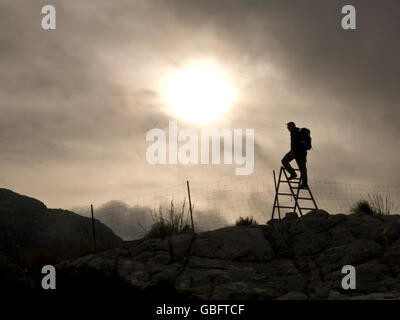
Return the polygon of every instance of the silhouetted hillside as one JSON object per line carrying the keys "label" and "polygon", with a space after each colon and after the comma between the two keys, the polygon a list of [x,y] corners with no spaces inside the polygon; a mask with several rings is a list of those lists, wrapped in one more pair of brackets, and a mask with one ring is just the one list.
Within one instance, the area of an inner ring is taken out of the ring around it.
{"label": "silhouetted hillside", "polygon": [[[41,202],[32,198],[18,194],[10,190],[4,189],[0,189],[0,265],[9,262],[18,266],[24,261],[28,262],[43,256],[48,260],[58,261],[62,259],[66,259],[76,257],[85,252],[90,251],[93,246],[92,235],[91,218],[83,217],[73,212],[59,209],[49,209]],[[97,243],[99,249],[112,248],[120,245],[122,241],[119,237],[114,234],[111,229],[98,221],[95,222]]]}

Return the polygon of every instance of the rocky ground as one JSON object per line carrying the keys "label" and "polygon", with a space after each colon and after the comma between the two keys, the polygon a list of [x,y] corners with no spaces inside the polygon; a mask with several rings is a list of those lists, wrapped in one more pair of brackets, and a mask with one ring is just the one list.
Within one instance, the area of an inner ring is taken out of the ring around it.
{"label": "rocky ground", "polygon": [[[182,297],[211,300],[238,299],[258,300],[269,299],[400,299],[400,215],[384,216],[329,214],[322,210],[312,211],[300,218],[290,213],[285,219],[271,221],[266,225],[259,225],[236,227],[229,227],[199,234],[186,234],[174,236],[164,240],[154,239],[127,242],[120,248],[59,263],[56,267],[62,274],[71,276],[79,274],[80,270],[93,270],[104,275],[111,274],[136,289],[147,291],[162,284],[166,284]],[[356,269],[356,289],[346,291],[340,286],[343,276],[341,272],[343,265],[353,265]]]}

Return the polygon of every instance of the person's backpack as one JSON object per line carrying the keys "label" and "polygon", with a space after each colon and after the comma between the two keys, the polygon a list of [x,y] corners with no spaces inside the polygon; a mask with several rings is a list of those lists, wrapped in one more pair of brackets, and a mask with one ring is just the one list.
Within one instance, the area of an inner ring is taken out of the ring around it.
{"label": "person's backpack", "polygon": [[312,140],[310,134],[310,130],[306,128],[301,128],[300,131],[300,135],[301,137],[300,142],[304,147],[306,150],[310,150],[312,148],[311,141]]}

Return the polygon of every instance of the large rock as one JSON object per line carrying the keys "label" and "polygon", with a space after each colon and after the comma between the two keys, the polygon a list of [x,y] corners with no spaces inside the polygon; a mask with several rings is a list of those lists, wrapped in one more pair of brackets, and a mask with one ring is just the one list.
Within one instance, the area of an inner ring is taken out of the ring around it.
{"label": "large rock", "polygon": [[332,245],[342,245],[354,240],[359,239],[368,239],[379,243],[383,243],[385,242],[383,233],[384,229],[384,225],[379,217],[377,217],[366,215],[356,216],[349,217],[345,220],[335,226],[332,230]]}
{"label": "large rock", "polygon": [[384,254],[382,258],[382,261],[391,268],[392,272],[399,274],[400,274],[400,239],[398,239],[398,240],[386,246]]}
{"label": "large rock", "polygon": [[385,279],[390,279],[390,270],[386,265],[382,264],[377,261],[370,261],[360,265],[356,268],[357,274],[357,291],[365,293],[386,292],[387,290],[386,286]]}
{"label": "large rock", "polygon": [[395,241],[399,239],[400,237],[400,221],[392,223],[391,223],[387,229],[386,229],[384,234],[389,241]]}
{"label": "large rock", "polygon": [[329,241],[329,235],[321,232],[329,228],[329,224],[326,220],[326,216],[324,214],[319,218],[306,215],[302,219],[294,220],[285,220],[278,224],[267,226],[266,236],[270,241],[277,254],[281,256],[293,256],[310,255],[315,254],[323,250],[327,245]]}
{"label": "large rock", "polygon": [[327,218],[329,217],[329,213],[327,211],[320,209],[316,209],[318,210],[312,210],[308,212],[305,216],[307,218]]}
{"label": "large rock", "polygon": [[268,240],[264,236],[262,227],[231,227],[215,231],[205,232],[199,235],[195,240],[191,249],[191,255],[202,257],[225,259],[244,261],[270,261],[275,255],[274,251]]}
{"label": "large rock", "polygon": [[383,248],[378,244],[372,240],[364,239],[357,239],[347,244],[327,248],[322,254],[318,256],[317,263],[323,275],[335,270],[341,269],[344,265],[353,265],[355,266],[363,263],[377,258],[381,256],[383,252]]}

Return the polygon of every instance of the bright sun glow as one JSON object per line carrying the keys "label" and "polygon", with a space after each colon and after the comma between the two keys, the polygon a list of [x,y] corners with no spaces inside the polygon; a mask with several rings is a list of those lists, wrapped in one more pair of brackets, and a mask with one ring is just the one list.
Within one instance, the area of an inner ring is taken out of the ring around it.
{"label": "bright sun glow", "polygon": [[229,84],[224,74],[213,64],[202,63],[193,65],[182,70],[171,76],[166,82],[164,88],[166,98],[173,114],[184,120],[199,123],[209,123],[218,119],[225,113],[234,96],[233,89]]}

